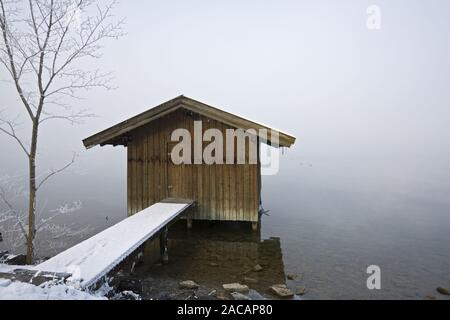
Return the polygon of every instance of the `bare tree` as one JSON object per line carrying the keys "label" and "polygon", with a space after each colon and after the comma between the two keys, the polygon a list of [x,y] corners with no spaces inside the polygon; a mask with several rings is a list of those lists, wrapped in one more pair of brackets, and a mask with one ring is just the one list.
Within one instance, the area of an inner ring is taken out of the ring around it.
{"label": "bare tree", "polygon": [[54,119],[63,119],[75,124],[92,115],[85,110],[74,111],[66,102],[68,98],[78,99],[77,91],[81,89],[103,88],[110,89],[110,74],[101,73],[97,70],[88,71],[79,65],[86,63],[84,59],[100,57],[101,42],[108,38],[119,38],[123,33],[123,20],[116,21],[112,13],[116,1],[101,5],[94,0],[0,0],[0,62],[6,71],[20,99],[21,110],[25,113],[30,129],[27,140],[20,138],[17,132],[18,121],[9,119],[0,115],[0,131],[15,140],[28,159],[28,220],[26,236],[27,248],[27,263],[33,263],[34,241],[36,234],[36,224],[35,220],[37,195],[39,188],[53,176],[69,167],[73,163],[74,159],[60,169],[51,171],[40,180],[36,173],[36,160],[39,131],[42,124]]}

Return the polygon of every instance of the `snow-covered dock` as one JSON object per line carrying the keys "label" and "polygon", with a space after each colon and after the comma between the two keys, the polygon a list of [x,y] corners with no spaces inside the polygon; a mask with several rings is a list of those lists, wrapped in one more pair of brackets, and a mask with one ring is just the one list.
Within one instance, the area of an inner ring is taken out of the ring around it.
{"label": "snow-covered dock", "polygon": [[72,247],[39,265],[35,266],[34,270],[59,273],[68,273],[72,274],[72,280],[76,280],[80,282],[81,287],[86,288],[94,284],[109,272],[126,258],[148,240],[158,234],[170,223],[177,219],[189,208],[194,204],[190,201],[168,201],[157,203],[129,217],[115,225]]}

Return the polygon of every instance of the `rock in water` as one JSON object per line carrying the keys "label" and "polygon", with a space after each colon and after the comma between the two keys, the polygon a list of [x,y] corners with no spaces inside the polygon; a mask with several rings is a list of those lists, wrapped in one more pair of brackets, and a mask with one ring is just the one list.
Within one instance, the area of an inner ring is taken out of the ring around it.
{"label": "rock in water", "polygon": [[248,277],[243,277],[243,281],[247,283],[253,284],[257,284],[259,282],[257,281],[259,280]]}
{"label": "rock in water", "polygon": [[142,282],[138,279],[134,278],[130,276],[120,276],[115,283],[115,288],[117,292],[124,292],[124,295],[128,295],[126,293],[132,292],[135,294],[141,294],[143,291],[143,287]]}
{"label": "rock in water", "polygon": [[302,286],[298,286],[296,289],[296,295],[303,296],[306,292],[306,288]]}
{"label": "rock in water", "polygon": [[290,280],[295,280],[297,277],[297,275],[295,274],[287,274],[287,279]]}
{"label": "rock in water", "polygon": [[251,300],[251,298],[241,293],[236,292],[232,292],[234,293],[231,293],[231,297],[232,296],[234,300],[244,301],[247,300]]}
{"label": "rock in water", "polygon": [[213,290],[207,295],[210,296],[216,296],[217,294],[217,290]]}
{"label": "rock in water", "polygon": [[136,292],[130,291],[123,291],[117,296],[115,297],[119,300],[127,300],[129,301],[142,300],[139,294],[134,293]]}
{"label": "rock in water", "polygon": [[445,295],[450,295],[450,290],[446,288],[440,287],[438,287],[437,290],[440,294]]}
{"label": "rock in water", "polygon": [[187,281],[183,281],[179,283],[179,284],[180,289],[184,289],[193,290],[200,288],[198,287],[200,286],[193,281],[189,280]]}
{"label": "rock in water", "polygon": [[271,287],[270,286],[271,291],[281,298],[289,298],[294,296],[294,293],[285,285],[275,285]]}
{"label": "rock in water", "polygon": [[226,294],[227,293],[221,292],[217,292],[219,293],[216,293],[215,297],[217,298],[215,299],[222,300],[229,300],[229,299]]}
{"label": "rock in water", "polygon": [[249,287],[245,285],[242,285],[238,283],[233,283],[229,284],[225,284],[223,285],[223,289],[229,292],[246,293],[250,292],[249,291]]}
{"label": "rock in water", "polygon": [[255,265],[253,269],[255,272],[259,272],[263,270],[263,267],[261,265],[257,264],[258,265]]}

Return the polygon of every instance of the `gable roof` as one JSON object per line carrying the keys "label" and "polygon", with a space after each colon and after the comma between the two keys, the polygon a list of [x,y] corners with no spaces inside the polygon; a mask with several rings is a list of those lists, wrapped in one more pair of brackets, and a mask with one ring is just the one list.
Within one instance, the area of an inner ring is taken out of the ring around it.
{"label": "gable roof", "polygon": [[246,130],[250,129],[254,129],[259,133],[259,129],[265,129],[269,132],[265,143],[271,144],[271,136],[270,132],[276,132],[279,136],[279,146],[288,147],[295,143],[296,138],[293,136],[275,129],[217,108],[213,107],[182,95],[146,111],[120,123],[91,136],[83,140],[84,146],[88,149],[97,145],[115,144],[130,132],[140,127],[158,119],[181,108],[183,108],[226,124],[232,127]]}

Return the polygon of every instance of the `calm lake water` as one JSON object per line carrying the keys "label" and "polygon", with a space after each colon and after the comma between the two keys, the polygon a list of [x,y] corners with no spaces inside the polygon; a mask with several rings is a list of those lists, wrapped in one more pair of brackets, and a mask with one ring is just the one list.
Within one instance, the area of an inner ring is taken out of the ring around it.
{"label": "calm lake water", "polygon": [[[447,167],[442,163],[416,160],[400,165],[396,159],[362,159],[313,159],[299,163],[293,168],[272,180],[277,181],[265,189],[265,207],[273,209],[271,216],[264,219],[263,236],[280,235],[286,271],[304,274],[304,283],[309,290],[308,299],[402,299],[406,298],[421,299],[430,294],[435,296],[436,286],[450,286],[450,207],[448,173],[440,170]],[[370,265],[379,265],[382,272],[382,291],[369,291],[366,287],[366,268]],[[276,188],[285,188],[285,192],[276,193]]]}
{"label": "calm lake water", "polygon": [[[187,232],[183,224],[176,225],[170,233],[171,244],[170,263],[166,266],[144,266],[139,268],[140,276],[157,281],[172,280],[193,280],[212,289],[220,287],[223,283],[251,281],[250,287],[266,297],[271,297],[267,287],[285,281],[291,287],[304,286],[308,289],[302,299],[422,299],[430,295],[440,299],[447,299],[436,292],[437,286],[450,287],[450,175],[445,161],[413,159],[408,164],[395,159],[299,158],[289,154],[283,157],[280,174],[263,178],[263,205],[269,215],[263,215],[260,234],[254,234],[247,225],[197,223],[192,231]],[[92,234],[115,223],[124,217],[126,199],[122,194],[109,201],[100,201],[111,198],[106,195],[85,198],[82,212],[71,218],[77,225],[93,225]],[[366,268],[371,265],[378,265],[381,269],[382,291],[369,291],[366,286]],[[264,267],[264,271],[257,273],[250,271],[257,262]],[[287,274],[297,275],[296,280],[284,280]],[[66,243],[67,247],[81,239],[75,237]],[[91,187],[100,182],[93,181]],[[120,193],[126,189],[121,186]]]}

